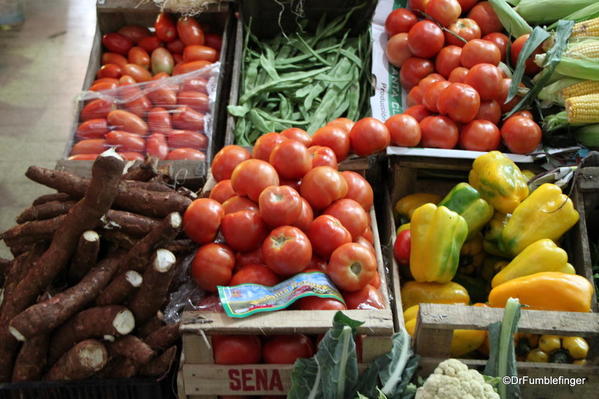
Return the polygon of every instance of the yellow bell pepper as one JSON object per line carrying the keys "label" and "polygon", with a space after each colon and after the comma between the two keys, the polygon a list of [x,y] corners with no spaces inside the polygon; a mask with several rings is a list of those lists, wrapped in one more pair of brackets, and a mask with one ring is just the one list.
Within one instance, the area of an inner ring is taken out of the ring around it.
{"label": "yellow bell pepper", "polygon": [[526,169],[527,170],[522,170],[522,174],[524,175],[527,180],[528,181],[529,181],[538,174],[530,170]]}
{"label": "yellow bell pepper", "polygon": [[415,193],[403,197],[399,200],[397,202],[394,209],[396,214],[411,219],[413,212],[418,208],[423,205],[427,203],[431,203],[436,204],[441,201],[441,197],[439,195],[426,193]]}
{"label": "yellow bell pepper", "polygon": [[443,206],[438,207],[431,203],[427,203],[414,211],[411,222],[411,237],[410,270],[416,281],[445,283],[451,281],[457,271],[460,251],[468,233],[467,225],[463,217]]}
{"label": "yellow bell pepper", "polygon": [[465,242],[460,252],[459,272],[471,275],[482,265],[485,258],[485,253],[483,249],[483,239],[482,234],[478,233],[472,238]]}
{"label": "yellow bell pepper", "polygon": [[397,230],[396,234],[398,234],[402,231],[406,230],[410,230],[410,223],[405,223],[401,225],[400,225],[398,229]]}
{"label": "yellow bell pepper", "polygon": [[542,335],[539,340],[539,348],[546,353],[550,353],[561,348],[561,338],[556,335]]}
{"label": "yellow bell pepper", "polygon": [[549,239],[541,239],[531,244],[521,252],[504,268],[499,273],[495,275],[490,286],[495,287],[512,279],[541,272],[559,272],[571,274],[576,274],[572,265],[568,263],[568,256],[566,252]]}
{"label": "yellow bell pepper", "polygon": [[532,350],[527,354],[526,359],[527,362],[543,362],[545,363],[549,361],[549,357],[548,354],[539,348],[537,348]]}
{"label": "yellow bell pepper", "polygon": [[503,229],[499,241],[499,249],[514,256],[518,254],[535,241],[546,238],[556,241],[567,231],[579,221],[579,213],[574,209],[572,201],[565,195],[557,185],[549,183],[545,183],[538,188],[516,208]]}
{"label": "yellow bell pepper", "polygon": [[509,264],[509,261],[498,257],[493,256],[491,257],[486,257],[484,261],[483,260],[483,265],[481,269],[479,274],[482,279],[489,282],[489,287],[491,281],[494,276]]}
{"label": "yellow bell pepper", "polygon": [[500,250],[498,244],[503,229],[508,222],[512,214],[504,214],[499,212],[495,212],[491,220],[489,221],[487,230],[484,237],[483,248],[488,254],[496,256],[505,258],[510,257],[508,253]]}
{"label": "yellow bell pepper", "polygon": [[518,298],[523,305],[527,305],[529,309],[538,310],[570,311],[575,312],[588,312],[591,308],[591,300],[594,293],[593,285],[585,278],[579,275],[556,272],[541,272],[510,280],[493,288],[489,295],[489,305],[493,307],[504,307],[507,300],[511,297]]}
{"label": "yellow bell pepper", "polygon": [[401,297],[403,308],[406,310],[415,305],[422,303],[439,303],[444,304],[461,303],[465,304],[469,303],[470,299],[468,292],[463,286],[454,282],[449,282],[444,284],[428,282],[407,281],[401,288]]}
{"label": "yellow bell pepper", "polygon": [[438,205],[443,206],[457,213],[465,219],[468,227],[468,240],[472,239],[489,221],[493,215],[493,208],[488,202],[481,198],[480,193],[467,183],[462,182],[456,185],[443,199]]}
{"label": "yellow bell pepper", "polygon": [[[487,330],[469,330],[457,329],[453,331],[450,352],[451,356],[456,357],[464,355],[478,349],[483,343],[487,335]],[[416,305],[411,307],[404,312],[404,318],[406,330],[412,337],[414,337],[419,306]]]}
{"label": "yellow bell pepper", "polygon": [[495,210],[507,214],[512,212],[519,204],[523,200],[527,197],[529,192],[527,184],[527,179],[513,161],[499,151],[492,151],[478,157],[474,162],[469,175],[469,183],[480,193],[481,197],[491,204]]}

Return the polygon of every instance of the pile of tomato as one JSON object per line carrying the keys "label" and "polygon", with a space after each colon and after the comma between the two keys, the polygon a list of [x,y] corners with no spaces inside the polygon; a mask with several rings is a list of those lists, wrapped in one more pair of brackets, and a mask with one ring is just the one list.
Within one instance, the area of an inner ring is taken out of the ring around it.
{"label": "pile of tomato", "polygon": [[182,17],[177,20],[163,12],[157,16],[152,32],[147,26],[127,25],[115,32],[105,34],[102,38],[102,44],[107,51],[102,54],[102,64],[97,73],[97,78],[88,89],[93,92],[103,92],[103,96],[87,101],[80,114],[81,122],[76,131],[76,142],[72,149],[70,160],[93,160],[109,146],[114,146],[127,159],[143,159],[146,154],[162,159],[175,160],[184,159],[205,160],[205,151],[209,141],[204,132],[205,114],[210,110],[206,78],[200,75],[181,81],[174,82],[168,77],[201,69],[217,61],[222,43],[221,34],[205,32],[210,26],[202,26],[192,17]]}
{"label": "pile of tomato", "polygon": [[[515,66],[519,54],[529,35],[522,36],[512,43],[504,33],[502,25],[489,2],[473,0],[409,0],[407,8],[394,9],[386,18],[385,28],[389,38],[386,52],[389,62],[400,69],[400,83],[407,92],[407,108],[404,113],[392,116],[386,123],[392,133],[393,143],[402,146],[418,146],[450,149],[458,147],[466,150],[487,151],[499,149],[502,143],[513,153],[525,154],[535,150],[542,140],[542,130],[528,111],[517,113],[501,122],[502,115],[512,109],[520,101],[519,96],[506,103],[511,80],[507,75],[505,69],[498,67],[501,61],[505,62],[508,49],[511,62]],[[539,71],[531,60],[527,60],[526,74],[532,74]],[[429,18],[420,20],[419,15]]]}

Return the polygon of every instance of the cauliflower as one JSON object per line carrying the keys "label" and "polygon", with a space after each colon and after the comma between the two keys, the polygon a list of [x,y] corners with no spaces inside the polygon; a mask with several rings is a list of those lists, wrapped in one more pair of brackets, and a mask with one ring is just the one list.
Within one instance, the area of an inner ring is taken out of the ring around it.
{"label": "cauliflower", "polygon": [[483,376],[477,371],[469,368],[457,359],[448,359],[439,364],[434,373],[429,376],[422,387],[418,388],[415,399],[499,399],[500,397],[493,389],[491,385],[485,382]]}

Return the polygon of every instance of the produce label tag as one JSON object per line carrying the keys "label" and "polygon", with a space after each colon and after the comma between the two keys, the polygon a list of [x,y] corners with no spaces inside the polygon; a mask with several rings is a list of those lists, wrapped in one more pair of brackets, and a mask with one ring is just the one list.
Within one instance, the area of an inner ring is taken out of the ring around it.
{"label": "produce label tag", "polygon": [[379,0],[372,20],[371,29],[372,51],[372,73],[375,77],[376,85],[374,94],[370,99],[372,114],[373,117],[383,121],[387,120],[391,116],[403,112],[405,92],[400,85],[399,70],[389,63],[386,56],[387,39],[387,35],[385,31],[385,20],[391,11],[398,8],[406,7],[407,0]]}
{"label": "produce label tag", "polygon": [[335,287],[326,274],[321,272],[309,272],[298,274],[274,286],[270,287],[257,284],[243,284],[235,286],[217,286],[221,303],[227,315],[234,318],[243,318],[261,312],[275,311],[286,308],[299,299],[308,296],[314,296],[334,299],[344,303],[343,297]]}

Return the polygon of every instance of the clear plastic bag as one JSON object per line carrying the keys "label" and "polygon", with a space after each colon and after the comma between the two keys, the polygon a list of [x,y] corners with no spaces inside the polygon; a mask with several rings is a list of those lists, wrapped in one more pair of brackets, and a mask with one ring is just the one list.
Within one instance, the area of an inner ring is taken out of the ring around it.
{"label": "clear plastic bag", "polygon": [[[70,160],[92,160],[108,147],[115,147],[124,158],[130,160],[144,159],[145,155],[167,160],[205,160],[212,136],[212,121],[220,63],[218,62],[187,73],[171,76],[155,77],[151,80],[140,83],[124,78],[118,80],[108,78],[104,81],[98,82],[88,91],[83,92],[77,100],[80,104],[79,122],[75,134],[75,139],[69,155]],[[106,90],[95,91],[106,87]]]}

